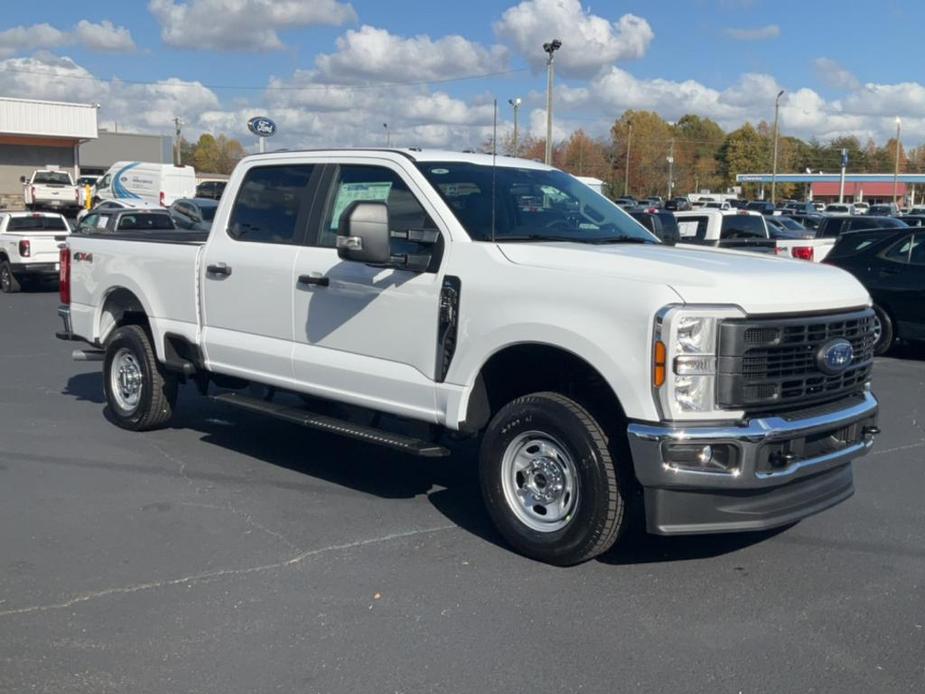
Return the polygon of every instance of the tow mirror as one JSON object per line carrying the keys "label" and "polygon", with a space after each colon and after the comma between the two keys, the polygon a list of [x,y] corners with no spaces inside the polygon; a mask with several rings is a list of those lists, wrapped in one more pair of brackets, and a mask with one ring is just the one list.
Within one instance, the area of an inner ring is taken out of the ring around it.
{"label": "tow mirror", "polygon": [[20,178],[20,182],[22,183],[26,183],[27,178],[23,175],[21,175]]}
{"label": "tow mirror", "polygon": [[387,205],[383,202],[354,201],[346,208],[341,216],[336,243],[338,255],[341,259],[371,264],[388,264],[391,258],[390,247],[389,215]]}

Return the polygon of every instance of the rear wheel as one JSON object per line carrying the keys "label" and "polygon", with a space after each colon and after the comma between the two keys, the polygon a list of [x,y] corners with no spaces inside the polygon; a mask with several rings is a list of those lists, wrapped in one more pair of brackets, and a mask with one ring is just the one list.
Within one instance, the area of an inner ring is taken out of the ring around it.
{"label": "rear wheel", "polygon": [[626,503],[606,434],[596,420],[578,403],[557,393],[545,392],[520,397],[502,408],[489,423],[483,438],[480,457],[480,481],[487,508],[498,530],[512,547],[526,556],[556,565],[572,565],[594,557],[610,548],[627,525]]}
{"label": "rear wheel", "polygon": [[157,359],[147,333],[141,326],[129,325],[117,329],[108,340],[104,362],[104,387],[109,410],[119,427],[140,432],[162,426],[171,418],[177,394],[177,379],[165,371]]}
{"label": "rear wheel", "polygon": [[4,293],[12,293],[19,292],[21,288],[21,284],[12,271],[9,261],[5,260],[0,263],[0,290]]}
{"label": "rear wheel", "polygon": [[875,305],[874,308],[875,315],[874,322],[874,353],[878,356],[885,354],[891,347],[895,339],[895,331],[892,320],[886,312],[880,307]]}

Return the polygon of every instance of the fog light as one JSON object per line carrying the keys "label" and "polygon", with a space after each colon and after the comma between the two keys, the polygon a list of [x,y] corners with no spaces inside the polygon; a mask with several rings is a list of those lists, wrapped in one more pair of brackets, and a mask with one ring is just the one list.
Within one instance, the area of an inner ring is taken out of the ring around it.
{"label": "fog light", "polygon": [[705,472],[739,474],[737,450],[734,446],[727,444],[710,444],[670,443],[663,446],[663,457],[664,465],[670,469]]}

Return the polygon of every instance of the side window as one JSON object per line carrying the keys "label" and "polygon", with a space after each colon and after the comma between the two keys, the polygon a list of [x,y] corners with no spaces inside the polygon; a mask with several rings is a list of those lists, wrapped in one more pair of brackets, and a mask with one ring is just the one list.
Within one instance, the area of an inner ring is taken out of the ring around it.
{"label": "side window", "polygon": [[912,249],[911,250],[909,262],[914,265],[922,266],[925,265],[925,232],[918,232],[915,236]]}
{"label": "side window", "polygon": [[300,244],[314,190],[313,176],[315,165],[302,164],[255,167],[248,171],[237,194],[229,220],[228,233],[233,239],[249,242],[281,244]]}
{"label": "side window", "polygon": [[846,220],[841,218],[831,218],[825,226],[824,235],[826,237],[835,237],[839,236],[845,224]]}
{"label": "side window", "polygon": [[96,228],[99,220],[99,214],[90,213],[85,216],[80,222],[78,226],[79,230],[85,230],[89,231]]}
{"label": "side window", "polygon": [[[337,231],[344,211],[349,204],[356,201],[385,202],[389,209],[390,231],[402,231],[428,229],[433,230],[437,228],[415,196],[397,173],[384,167],[361,165],[341,165],[335,177],[328,197],[322,226],[319,237],[314,245],[333,248],[336,242]],[[419,244],[392,240],[393,253],[415,253]],[[400,247],[406,245],[414,247],[406,249]]]}
{"label": "side window", "polygon": [[[885,252],[883,254],[884,259],[905,264],[910,263],[910,254],[913,248],[914,237],[911,234],[894,245]],[[918,236],[922,237],[925,236],[921,234]]]}

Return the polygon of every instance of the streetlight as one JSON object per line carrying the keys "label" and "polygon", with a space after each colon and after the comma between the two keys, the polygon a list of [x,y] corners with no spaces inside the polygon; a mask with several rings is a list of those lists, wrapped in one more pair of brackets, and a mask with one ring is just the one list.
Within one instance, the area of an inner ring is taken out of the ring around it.
{"label": "streetlight", "polygon": [[543,50],[548,54],[547,61],[547,102],[546,106],[547,124],[546,132],[545,165],[551,165],[552,157],[552,94],[554,74],[554,52],[560,48],[562,44],[560,40],[554,39],[553,41],[543,44]]}
{"label": "streetlight", "polygon": [[389,127],[387,122],[383,122],[382,125],[385,131],[386,141],[386,147],[390,147],[390,134]]}
{"label": "streetlight", "polygon": [[627,134],[626,157],[624,183],[624,196],[629,195],[629,182],[630,160],[631,151],[632,129],[632,121],[631,118],[627,120]]}
{"label": "streetlight", "polygon": [[519,108],[522,103],[522,99],[519,97],[507,100],[513,109],[513,124],[514,122],[513,132],[512,155],[516,157],[518,154],[518,116]]}
{"label": "streetlight", "polygon": [[893,203],[896,204],[897,200],[897,190],[900,155],[901,118],[897,116],[895,120],[896,128],[895,151],[896,149],[893,183]]}
{"label": "streetlight", "polygon": [[778,161],[778,148],[779,126],[779,105],[781,97],[785,94],[785,90],[780,90],[776,97],[775,102],[774,132],[773,141],[773,160],[772,169],[771,192],[771,202],[773,205],[776,201],[776,177]]}

